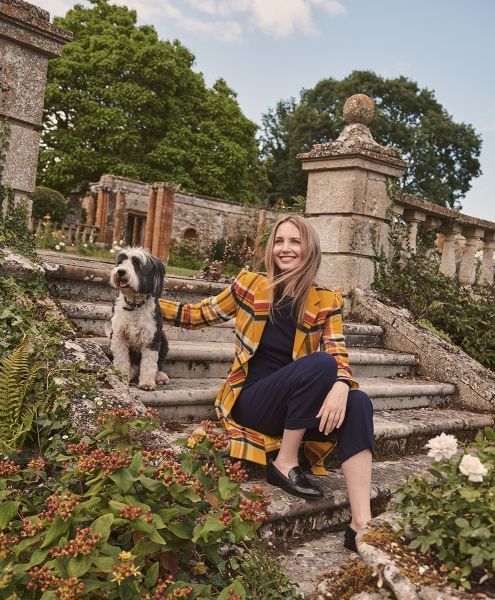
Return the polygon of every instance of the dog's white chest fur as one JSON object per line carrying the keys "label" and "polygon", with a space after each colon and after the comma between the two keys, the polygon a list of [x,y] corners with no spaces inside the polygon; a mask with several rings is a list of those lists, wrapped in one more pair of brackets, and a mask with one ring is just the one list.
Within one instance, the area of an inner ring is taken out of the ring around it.
{"label": "dog's white chest fur", "polygon": [[115,305],[115,310],[111,320],[113,335],[118,335],[126,342],[129,347],[136,349],[140,349],[148,343],[153,337],[156,331],[156,326],[153,317],[155,306],[155,302],[153,298],[149,298],[144,305],[133,310],[127,310],[129,307],[125,301],[123,295],[120,294]]}

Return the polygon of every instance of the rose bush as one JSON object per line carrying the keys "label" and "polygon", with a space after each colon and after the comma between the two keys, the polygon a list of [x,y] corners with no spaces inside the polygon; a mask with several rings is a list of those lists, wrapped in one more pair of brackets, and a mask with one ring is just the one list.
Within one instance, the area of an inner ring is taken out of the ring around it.
{"label": "rose bush", "polygon": [[442,434],[428,442],[429,454],[434,459],[432,466],[425,475],[409,477],[405,483],[395,491],[395,507],[401,514],[400,524],[404,535],[413,536],[410,547],[424,552],[432,550],[448,569],[452,585],[470,589],[474,584],[483,583],[494,576],[495,570],[495,433],[493,428],[486,428],[483,436],[478,436],[473,444],[465,448],[462,453],[457,452],[458,443],[454,436]]}

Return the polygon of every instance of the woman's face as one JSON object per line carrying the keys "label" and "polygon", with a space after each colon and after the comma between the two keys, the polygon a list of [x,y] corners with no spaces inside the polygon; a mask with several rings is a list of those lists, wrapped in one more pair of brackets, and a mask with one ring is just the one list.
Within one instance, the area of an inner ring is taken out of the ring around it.
{"label": "woman's face", "polygon": [[285,221],[278,226],[275,236],[272,256],[275,263],[282,273],[293,269],[300,265],[303,257],[302,254],[301,235],[298,227],[290,221]]}

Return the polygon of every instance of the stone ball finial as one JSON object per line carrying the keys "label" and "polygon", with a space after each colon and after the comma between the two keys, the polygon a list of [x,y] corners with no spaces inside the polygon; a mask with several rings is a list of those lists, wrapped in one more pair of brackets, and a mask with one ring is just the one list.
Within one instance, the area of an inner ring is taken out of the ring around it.
{"label": "stone ball finial", "polygon": [[347,124],[359,123],[361,124],[368,125],[374,117],[374,102],[370,97],[364,94],[355,94],[347,99],[343,108],[343,115]]}

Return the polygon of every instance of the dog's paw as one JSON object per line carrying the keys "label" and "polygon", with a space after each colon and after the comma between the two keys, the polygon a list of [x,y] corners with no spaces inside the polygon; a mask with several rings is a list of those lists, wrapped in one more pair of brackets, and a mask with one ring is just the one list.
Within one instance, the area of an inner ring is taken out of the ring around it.
{"label": "dog's paw", "polygon": [[148,391],[152,391],[156,389],[156,383],[154,382],[140,382],[138,386],[139,388],[140,389]]}
{"label": "dog's paw", "polygon": [[156,377],[156,383],[162,385],[169,383],[170,379],[168,375],[164,372],[160,371],[158,371]]}

